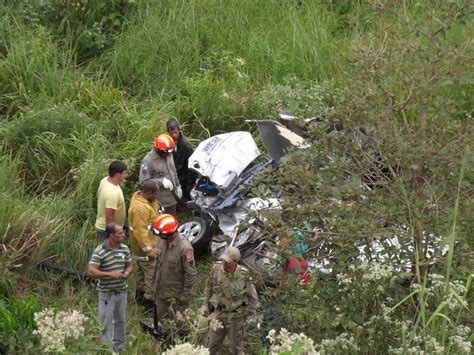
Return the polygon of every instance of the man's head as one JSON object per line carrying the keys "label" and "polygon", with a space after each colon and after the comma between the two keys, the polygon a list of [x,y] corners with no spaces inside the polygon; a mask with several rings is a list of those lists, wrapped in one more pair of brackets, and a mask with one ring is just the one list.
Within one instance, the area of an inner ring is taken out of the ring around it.
{"label": "man's head", "polygon": [[175,144],[173,138],[167,134],[161,134],[155,138],[154,143],[154,148],[156,152],[160,157],[164,159],[171,155],[175,147]]}
{"label": "man's head", "polygon": [[237,265],[240,260],[241,256],[239,249],[235,247],[228,247],[221,256],[220,259],[223,260],[223,264],[224,270],[227,273],[233,273],[236,269]]}
{"label": "man's head", "polygon": [[157,197],[158,187],[156,183],[151,180],[145,180],[147,181],[143,182],[140,188],[140,192],[141,196],[150,202],[152,202],[157,199]]}
{"label": "man's head", "polygon": [[109,171],[109,177],[117,180],[117,182],[121,182],[122,181],[126,178],[127,174],[127,168],[126,164],[119,160],[115,160],[110,164],[108,169]]}
{"label": "man's head", "polygon": [[171,119],[167,121],[166,125],[168,134],[172,137],[175,142],[179,141],[179,140],[181,137],[181,131],[180,126],[176,119]]}
{"label": "man's head", "polygon": [[151,230],[154,235],[156,235],[162,239],[167,240],[172,240],[177,234],[178,227],[179,223],[176,217],[170,214],[163,214],[158,217],[152,225]]}
{"label": "man's head", "polygon": [[118,226],[115,222],[111,222],[106,225],[106,230],[107,240],[112,243],[116,245],[118,245],[122,243],[124,239],[125,235],[123,228],[119,224]]}

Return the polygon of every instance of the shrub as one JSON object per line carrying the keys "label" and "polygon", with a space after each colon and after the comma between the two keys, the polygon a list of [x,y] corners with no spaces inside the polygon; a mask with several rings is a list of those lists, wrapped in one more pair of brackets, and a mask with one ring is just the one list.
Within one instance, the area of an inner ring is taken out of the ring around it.
{"label": "shrub", "polygon": [[0,300],[0,351],[3,353],[10,353],[25,352],[29,353],[39,351],[39,339],[32,333],[35,328],[34,315],[40,308],[39,304],[33,296],[28,295],[23,297],[12,298],[6,303]]}
{"label": "shrub", "polygon": [[[434,11],[428,15],[415,9],[406,16],[400,15],[397,3],[381,4],[373,9],[380,27],[355,45],[354,71],[350,72],[347,87],[321,121],[308,132],[310,147],[290,153],[279,167],[269,168],[267,177],[255,189],[255,194],[282,195],[282,217],[270,219],[270,234],[280,234],[283,255],[292,254],[296,248],[295,230],[300,231],[308,248],[303,256],[315,265],[325,264],[327,275],[314,271],[315,284],[309,289],[284,289],[273,306],[283,310],[276,318],[291,331],[304,330],[316,343],[329,348],[328,353],[347,351],[342,345],[354,344],[361,352],[407,351],[411,348],[426,351],[460,351],[468,340],[456,331],[470,326],[470,320],[460,309],[466,310],[467,293],[461,287],[469,288],[471,276],[460,274],[469,263],[469,237],[472,226],[472,173],[468,173],[468,162],[472,161],[470,115],[465,109],[469,97],[452,100],[453,93],[445,94],[445,80],[460,80],[465,74],[464,62],[470,54],[467,48],[468,36],[463,23],[466,13],[465,3],[452,3],[432,9],[427,2],[418,6]],[[441,296],[432,295],[432,274],[441,269],[447,270]],[[471,91],[470,85],[459,85],[456,89],[466,93]],[[430,20],[434,12],[440,26],[433,27]],[[419,289],[409,288],[412,283],[419,284]],[[399,243],[389,245],[394,236]],[[452,343],[450,337],[457,337],[457,343]],[[403,345],[400,351],[400,335]]]}
{"label": "shrub", "polygon": [[15,12],[19,19],[38,27],[42,26],[47,28],[53,33],[57,40],[62,41],[69,45],[68,40],[75,49],[79,61],[84,61],[92,57],[97,56],[113,43],[114,34],[127,25],[127,19],[135,8],[135,2],[131,0],[112,0],[102,1],[94,0],[90,1],[72,0],[64,1],[53,0],[39,1],[23,1],[10,5],[10,11]]}
{"label": "shrub", "polygon": [[[199,120],[201,126],[206,127],[211,133],[241,124],[243,120],[236,121],[237,116],[243,116],[248,105],[250,85],[249,77],[246,73],[246,64],[244,59],[230,52],[211,52],[199,63],[199,71],[191,75],[184,80],[182,89],[177,98],[174,110],[176,116],[183,117],[188,121]],[[193,122],[194,132],[201,130],[200,126]]]}
{"label": "shrub", "polygon": [[66,351],[67,340],[69,339],[77,341],[85,332],[85,323],[87,319],[82,313],[75,310],[62,311],[56,312],[51,309],[46,309],[42,311],[35,313],[34,318],[38,328],[33,333],[40,336],[41,341],[44,351],[49,352],[62,352]]}
{"label": "shrub", "polygon": [[343,96],[339,89],[333,87],[327,82],[318,83],[314,82],[304,82],[293,76],[285,79],[283,84],[269,84],[260,91],[257,97],[255,110],[265,118],[271,118],[281,111],[288,112],[298,117],[325,117],[334,114],[334,106]]}

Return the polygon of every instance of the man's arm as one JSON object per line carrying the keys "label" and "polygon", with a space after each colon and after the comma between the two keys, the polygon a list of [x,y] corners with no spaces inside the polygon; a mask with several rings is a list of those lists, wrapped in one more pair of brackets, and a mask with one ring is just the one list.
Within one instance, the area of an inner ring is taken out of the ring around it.
{"label": "man's arm", "polygon": [[108,272],[102,271],[96,266],[91,264],[90,263],[87,272],[88,276],[96,279],[109,278],[113,278],[120,279],[125,278],[125,276],[123,272],[116,271],[112,271]]}
{"label": "man's arm", "polygon": [[246,304],[249,310],[249,311],[253,312],[257,309],[259,299],[258,294],[254,285],[252,282],[252,280],[251,276],[246,273],[248,272],[245,273],[246,281],[245,303]]}
{"label": "man's arm", "polygon": [[128,278],[133,270],[133,267],[131,262],[129,262],[128,264],[127,262],[125,269],[123,273],[124,277],[124,278]]}
{"label": "man's arm", "polygon": [[128,278],[131,273],[133,269],[132,264],[132,259],[130,249],[127,248],[125,254],[125,270],[123,271],[124,277],[124,278]]}
{"label": "man's arm", "polygon": [[180,298],[185,304],[191,300],[191,292],[196,278],[197,272],[195,265],[193,249],[184,250],[184,254],[182,256],[183,269],[184,273],[184,278],[182,294]]}
{"label": "man's arm", "polygon": [[148,180],[152,180],[160,189],[170,190],[169,189],[164,187],[163,180],[164,182],[164,177],[157,178],[152,175],[152,169],[146,161],[143,161],[140,167],[139,176],[139,182],[140,186],[144,182]]}
{"label": "man's arm", "polygon": [[198,176],[197,172],[192,169],[189,169],[188,165],[189,163],[189,157],[193,154],[194,150],[187,140],[185,145],[184,152],[184,175],[182,179],[185,185],[181,187],[188,192],[194,187],[196,180]]}
{"label": "man's arm", "polygon": [[112,222],[115,222],[115,212],[116,210],[112,208],[106,208],[105,211],[105,217],[106,225]]}
{"label": "man's arm", "polygon": [[210,312],[209,305],[209,301],[211,297],[214,285],[215,265],[212,269],[211,273],[208,277],[203,295],[203,303],[200,309],[200,313],[204,315],[208,315]]}
{"label": "man's arm", "polygon": [[115,222],[115,213],[119,206],[119,197],[117,194],[113,193],[109,193],[104,196],[105,202],[105,216],[106,224],[113,222]]}
{"label": "man's arm", "polygon": [[209,301],[211,297],[214,285],[214,281],[215,267],[213,267],[211,274],[208,278],[207,280],[206,287],[204,291],[203,299],[205,304],[208,305]]}
{"label": "man's arm", "polygon": [[129,218],[130,224],[133,229],[133,236],[136,240],[140,248],[148,257],[153,258],[156,256],[153,250],[152,243],[150,239],[148,226],[149,212],[146,208],[134,207],[133,211],[129,211]]}

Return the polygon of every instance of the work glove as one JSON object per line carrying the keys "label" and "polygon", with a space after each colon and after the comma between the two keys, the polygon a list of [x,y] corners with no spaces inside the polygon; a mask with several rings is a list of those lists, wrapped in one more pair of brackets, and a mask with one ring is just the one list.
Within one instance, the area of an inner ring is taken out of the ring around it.
{"label": "work glove", "polygon": [[200,307],[199,312],[200,314],[204,316],[208,316],[209,314],[209,309],[208,305],[204,304]]}
{"label": "work glove", "polygon": [[170,180],[165,177],[163,179],[162,185],[163,184],[164,189],[166,189],[170,191],[174,190],[173,189],[173,184]]}
{"label": "work glove", "polygon": [[183,195],[183,192],[181,186],[177,186],[175,190],[175,194],[178,199],[181,199]]}

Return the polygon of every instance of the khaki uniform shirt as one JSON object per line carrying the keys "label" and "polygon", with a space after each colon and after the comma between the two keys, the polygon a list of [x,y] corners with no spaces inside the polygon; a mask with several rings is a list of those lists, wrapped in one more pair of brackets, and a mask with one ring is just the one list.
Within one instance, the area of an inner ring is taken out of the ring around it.
{"label": "khaki uniform shirt", "polygon": [[173,189],[180,185],[172,156],[168,156],[166,160],[160,157],[153,148],[144,158],[141,165],[139,175],[139,182],[141,185],[144,181],[152,179],[157,184],[159,189],[158,194],[158,199],[164,207],[169,207],[177,204],[177,201],[172,191],[163,188],[163,179],[165,177],[173,183]]}
{"label": "khaki uniform shirt", "polygon": [[187,239],[178,234],[176,238],[168,244],[166,240],[159,239],[157,246],[157,260],[155,268],[155,281],[156,297],[162,299],[174,298],[189,301],[191,298],[191,292],[197,273],[194,260],[193,248]]}
{"label": "khaki uniform shirt", "polygon": [[241,307],[246,307],[245,311],[252,311],[256,308],[258,301],[258,295],[254,286],[251,282],[247,269],[239,265],[233,274],[226,274],[221,261],[215,264],[213,268],[212,273],[208,280],[204,294],[204,302],[208,305],[212,305],[216,309],[231,312],[245,310]]}
{"label": "khaki uniform shirt", "polygon": [[130,233],[129,235],[131,251],[134,256],[149,256],[154,255],[154,250],[156,247],[158,237],[154,235],[150,230],[151,224],[155,221],[158,216],[158,205],[157,201],[151,203],[136,192],[135,192],[131,198],[128,213],[128,220],[130,228]]}

